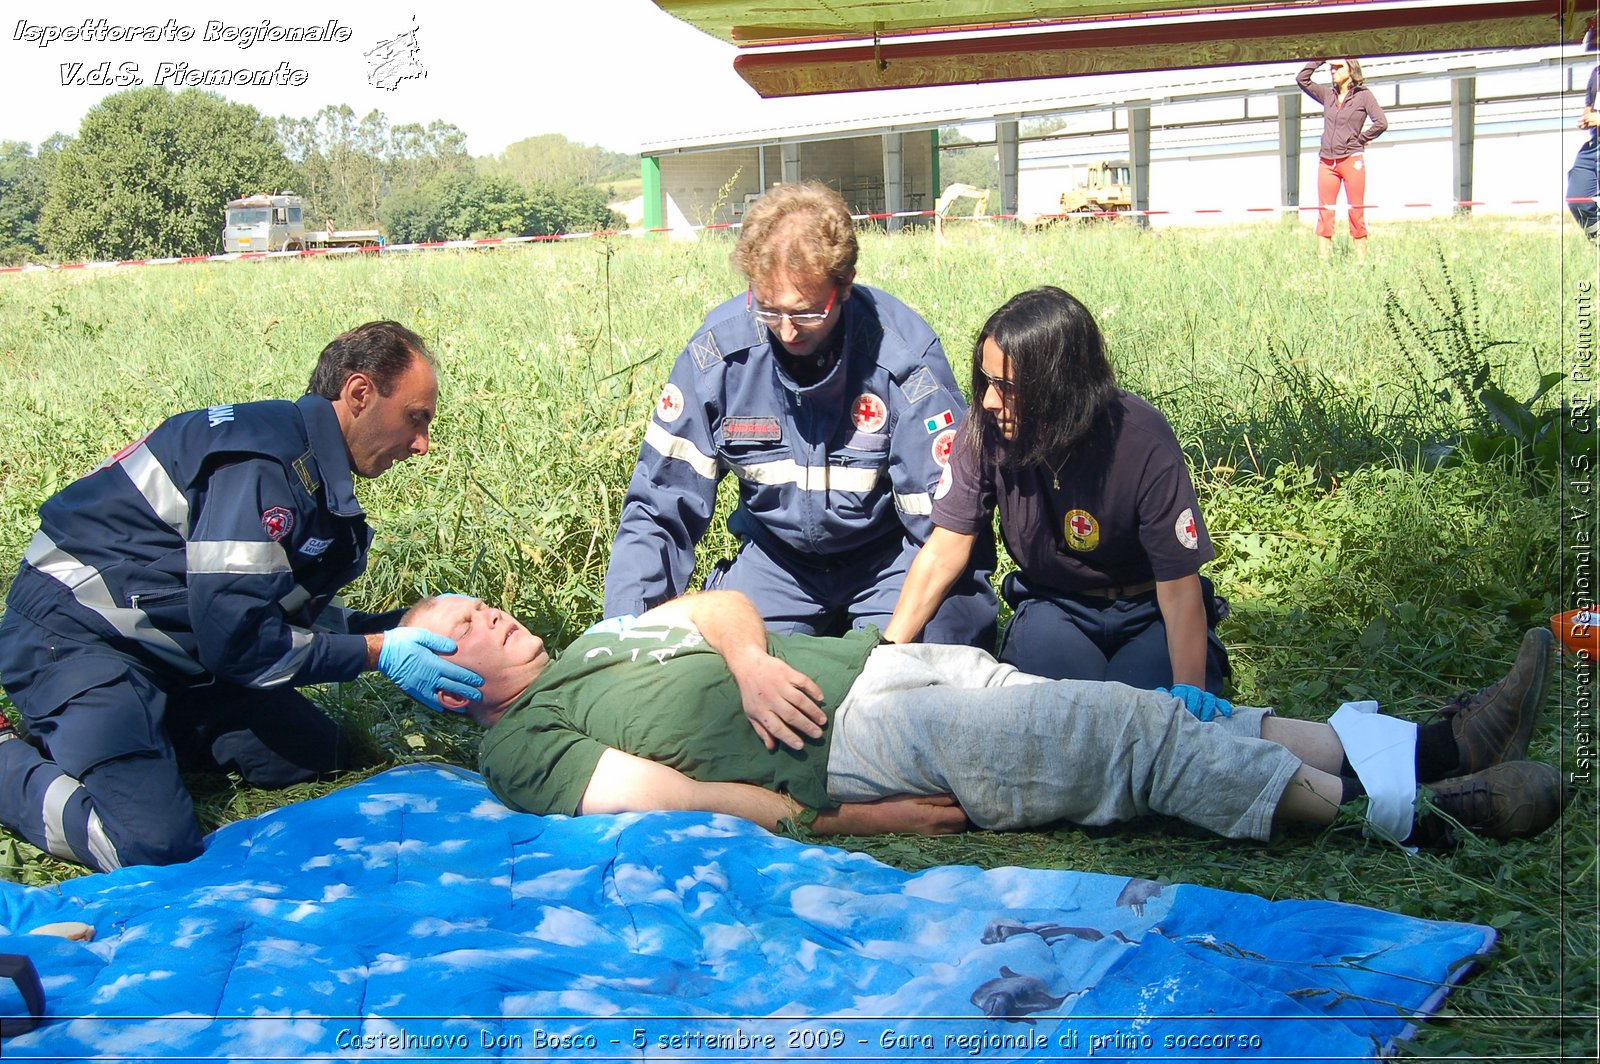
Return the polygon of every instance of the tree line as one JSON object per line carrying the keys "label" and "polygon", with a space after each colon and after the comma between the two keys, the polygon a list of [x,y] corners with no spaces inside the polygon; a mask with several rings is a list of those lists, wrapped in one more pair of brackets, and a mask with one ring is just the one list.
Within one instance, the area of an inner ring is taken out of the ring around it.
{"label": "tree line", "polygon": [[620,227],[625,222],[609,209],[605,181],[636,176],[638,158],[550,135],[528,138],[494,157],[473,158],[460,128],[443,121],[394,125],[378,110],[359,118],[348,105],[329,105],[311,118],[266,117],[253,108],[195,88],[176,92],[155,85],[109,95],[86,113],[76,136],[57,134],[35,147],[20,141],[0,141],[0,264],[209,254],[221,251],[222,210],[227,200],[254,193],[292,190],[304,197],[306,227],[382,228],[392,243],[493,236],[536,235]]}

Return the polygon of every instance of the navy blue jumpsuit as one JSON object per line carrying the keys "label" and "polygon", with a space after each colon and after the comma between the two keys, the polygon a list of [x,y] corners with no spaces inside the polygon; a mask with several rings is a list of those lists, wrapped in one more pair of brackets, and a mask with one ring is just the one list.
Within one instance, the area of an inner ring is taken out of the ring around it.
{"label": "navy blue jumpsuit", "polygon": [[338,726],[293,688],[356,677],[366,666],[365,634],[394,626],[399,614],[359,614],[329,605],[335,592],[364,572],[371,534],[354,493],[349,456],[330,401],[312,394],[299,399],[215,407],[176,415],[40,506],[40,527],[11,586],[0,631],[0,680],[27,722],[33,741],[0,741],[0,820],[48,852],[104,870],[129,864],[177,862],[200,853],[201,837],[178,768],[233,769],[254,785],[279,787],[343,768],[347,748]]}
{"label": "navy blue jumpsuit", "polygon": [[[855,284],[836,324],[839,356],[820,380],[803,385],[787,370],[769,331],[753,318],[742,295],[713,310],[677,359],[646,432],[638,463],[628,489],[606,579],[605,616],[638,614],[688,590],[697,546],[713,518],[719,480],[730,471],[738,479],[739,501],[728,527],[744,541],[736,558],[708,579],[708,585],[747,593],[775,633],[836,634],[868,624],[887,625],[913,555],[930,532],[931,491],[949,460],[949,449],[966,408],[937,336],[917,313],[884,292]],[[990,540],[987,560],[958,582],[924,635],[930,641],[993,647],[997,601],[988,582],[994,552]]]}

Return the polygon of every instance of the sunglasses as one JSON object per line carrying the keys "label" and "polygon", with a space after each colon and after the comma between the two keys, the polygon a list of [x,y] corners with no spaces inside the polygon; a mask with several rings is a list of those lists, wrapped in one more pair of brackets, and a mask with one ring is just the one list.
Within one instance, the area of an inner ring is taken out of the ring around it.
{"label": "sunglasses", "polygon": [[1330,70],[1334,70],[1347,69],[1347,64],[1343,63],[1331,63],[1329,66]]}
{"label": "sunglasses", "polygon": [[[1016,381],[1000,377],[992,377],[979,368],[977,372],[984,383],[984,391],[992,388],[1004,403],[1010,403],[1015,399],[1018,385]],[[978,398],[980,402],[983,394],[981,391]]]}
{"label": "sunglasses", "polygon": [[822,311],[798,313],[777,311],[766,307],[754,300],[753,291],[747,288],[747,309],[761,324],[777,329],[786,319],[793,327],[800,328],[814,327],[823,323],[829,316],[837,297],[839,288],[835,287]]}

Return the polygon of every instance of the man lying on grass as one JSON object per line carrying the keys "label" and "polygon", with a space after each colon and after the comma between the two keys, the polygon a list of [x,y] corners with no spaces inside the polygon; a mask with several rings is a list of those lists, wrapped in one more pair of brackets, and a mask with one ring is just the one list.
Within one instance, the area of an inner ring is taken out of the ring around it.
{"label": "man lying on grass", "polygon": [[[666,603],[633,620],[605,622],[580,637],[553,663],[541,641],[507,614],[468,597],[445,596],[416,605],[405,620],[455,641],[453,661],[484,676],[481,703],[440,692],[441,701],[489,728],[481,747],[481,771],[493,792],[510,807],[539,814],[589,814],[688,808],[734,814],[771,828],[791,818],[822,832],[957,831],[969,820],[985,830],[1022,828],[1063,820],[1099,826],[1156,811],[1234,838],[1266,839],[1275,823],[1328,824],[1340,806],[1370,792],[1370,819],[1387,834],[1411,844],[1449,844],[1456,825],[1497,840],[1537,834],[1558,819],[1566,798],[1558,769],[1522,759],[1549,684],[1554,643],[1546,630],[1530,630],[1507,677],[1447,708],[1441,721],[1421,726],[1347,707],[1330,727],[1240,706],[1227,717],[1202,723],[1170,695],[1104,682],[1039,680],[966,646],[882,644],[873,628],[836,638],[769,635],[748,599],[734,592],[705,592]],[[1412,822],[1419,781],[1431,800]]]}

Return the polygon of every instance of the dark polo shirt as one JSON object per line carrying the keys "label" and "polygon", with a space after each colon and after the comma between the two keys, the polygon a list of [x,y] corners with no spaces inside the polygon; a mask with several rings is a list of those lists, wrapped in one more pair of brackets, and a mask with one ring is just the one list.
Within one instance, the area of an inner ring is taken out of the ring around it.
{"label": "dark polo shirt", "polygon": [[1143,398],[1120,391],[1061,468],[1004,469],[998,464],[1006,443],[992,434],[979,454],[959,440],[952,456],[948,488],[940,486],[931,516],[935,525],[968,535],[989,524],[998,504],[1004,543],[1030,584],[1071,594],[1084,589],[1126,586],[1155,580],[1172,580],[1195,574],[1214,554],[1181,449],[1167,420]]}

